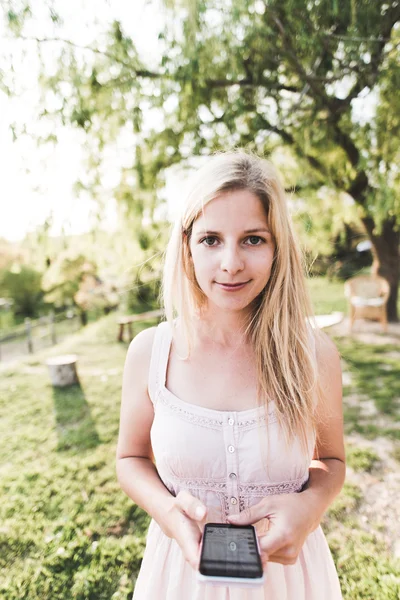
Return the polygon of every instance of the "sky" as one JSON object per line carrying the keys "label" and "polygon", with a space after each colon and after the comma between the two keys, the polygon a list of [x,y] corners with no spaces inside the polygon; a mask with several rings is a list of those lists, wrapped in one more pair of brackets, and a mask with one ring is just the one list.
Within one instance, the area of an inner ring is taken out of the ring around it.
{"label": "sky", "polygon": [[[63,230],[67,234],[84,232],[90,230],[97,212],[97,203],[84,195],[76,197],[73,192],[74,183],[84,174],[83,132],[65,128],[59,130],[57,145],[39,145],[27,136],[21,136],[13,143],[10,124],[16,121],[28,123],[30,130],[45,134],[44,125],[35,117],[40,91],[37,79],[38,67],[34,44],[27,56],[21,57],[21,42],[9,39],[9,34],[0,26],[0,36],[2,40],[2,49],[9,53],[18,77],[20,92],[16,97],[9,98],[0,90],[0,236],[13,241],[21,240],[25,235],[51,218],[50,234],[59,235]],[[132,37],[141,56],[150,67],[159,61],[160,50],[156,36],[162,25],[163,9],[161,0],[68,0],[54,0],[55,6],[59,5],[65,23],[61,36],[86,46],[96,43],[101,26],[93,26],[93,13],[101,23],[120,18],[124,28]],[[173,218],[179,208],[175,190],[182,187],[180,174],[169,174],[163,196],[168,200],[169,218]],[[376,100],[371,95],[355,100],[353,107],[360,120],[371,118]],[[25,34],[44,38],[50,34],[40,13],[40,7],[44,2],[34,2],[35,12],[39,16]],[[115,153],[109,164],[106,181],[109,191],[118,182],[119,168],[124,157]],[[114,202],[110,198],[104,215],[103,228],[114,230],[117,226],[117,215]],[[45,50],[50,69],[52,64],[52,44],[47,44]]]}
{"label": "sky", "polygon": [[[0,186],[0,236],[13,241],[21,240],[28,231],[32,231],[51,217],[50,234],[59,235],[64,228],[65,233],[81,233],[90,229],[97,207],[96,202],[83,195],[75,197],[72,187],[82,174],[84,154],[82,148],[82,132],[60,128],[58,132],[58,143],[38,146],[35,141],[24,135],[13,142],[10,124],[16,121],[28,123],[31,129],[44,135],[44,128],[35,117],[35,107],[40,94],[37,80],[38,68],[33,45],[28,57],[20,58],[21,43],[10,39],[4,39],[9,35],[0,24],[0,35],[4,49],[11,54],[21,88],[26,89],[16,97],[10,98],[0,91],[0,162],[1,167]],[[125,28],[133,37],[141,56],[150,64],[157,60],[157,35],[162,13],[158,0],[152,0],[151,4],[147,0],[101,2],[94,0],[72,0],[62,3],[61,15],[65,15],[65,25],[61,36],[83,45],[91,45],[96,39],[97,29],[86,25],[94,12],[99,20],[104,22],[112,18],[121,18]],[[110,201],[104,217],[103,227],[113,229],[118,225],[114,201]],[[43,37],[50,34],[43,27],[45,20],[39,18],[25,34]],[[119,164],[115,161],[108,174],[108,183],[111,187],[117,181]],[[49,44],[47,53],[50,66],[52,48]]]}

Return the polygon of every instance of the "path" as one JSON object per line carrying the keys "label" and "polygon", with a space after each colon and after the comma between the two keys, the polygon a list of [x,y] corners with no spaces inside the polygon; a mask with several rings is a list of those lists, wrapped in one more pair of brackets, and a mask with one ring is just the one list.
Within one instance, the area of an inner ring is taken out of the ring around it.
{"label": "path", "polygon": [[[379,458],[372,468],[370,472],[363,471],[357,472],[347,465],[346,480],[360,488],[363,498],[357,513],[360,519],[360,526],[386,543],[393,556],[400,559],[400,440],[391,439],[380,436],[370,440],[355,432],[345,436],[346,446],[354,446],[360,448],[368,448],[374,451]],[[345,337],[371,345],[394,345],[399,348],[388,353],[388,357],[400,361],[400,323],[389,323],[387,333],[382,332],[380,323],[360,319],[355,322],[352,333],[349,335],[349,321],[346,317],[338,323],[326,328],[326,332],[333,337]],[[359,396],[356,392],[344,397],[343,401],[344,407],[356,404],[362,406],[362,416],[376,417],[375,421],[378,425],[386,419],[392,428],[400,427],[400,422],[390,421],[388,416],[380,415],[376,408],[373,398],[367,399],[363,398],[361,404]],[[352,379],[352,374],[347,368],[345,361],[342,361],[344,384],[351,385]]]}

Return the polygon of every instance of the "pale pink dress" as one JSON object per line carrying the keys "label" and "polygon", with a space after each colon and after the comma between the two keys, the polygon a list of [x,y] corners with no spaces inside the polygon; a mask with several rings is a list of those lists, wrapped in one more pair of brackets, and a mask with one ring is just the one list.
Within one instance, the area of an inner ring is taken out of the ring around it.
{"label": "pale pink dress", "polygon": [[[266,495],[298,492],[307,480],[315,440],[311,440],[307,457],[301,453],[296,442],[288,452],[280,435],[272,403],[267,428],[264,407],[241,411],[224,411],[205,408],[190,403],[190,398],[179,399],[165,387],[167,368],[172,337],[171,326],[165,321],[157,326],[150,364],[148,390],[156,412],[151,430],[151,441],[158,472],[165,485],[174,496],[181,490],[188,490],[208,507],[208,522],[227,522],[226,517],[257,503]],[[338,600],[342,598],[337,572],[324,534],[320,526],[307,537],[296,563],[288,566],[272,562],[268,563],[264,572],[265,584],[257,589],[252,589],[197,583],[195,570],[185,560],[177,542],[165,535],[155,521],[151,520],[143,559],[132,600]],[[259,534],[266,531],[266,519],[255,525]]]}

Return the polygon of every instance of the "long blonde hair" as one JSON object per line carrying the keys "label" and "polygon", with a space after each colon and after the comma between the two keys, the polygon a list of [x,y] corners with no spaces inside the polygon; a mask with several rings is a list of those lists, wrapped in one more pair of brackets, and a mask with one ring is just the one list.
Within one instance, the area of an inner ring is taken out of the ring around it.
{"label": "long blonde hair", "polygon": [[277,419],[284,432],[286,443],[290,444],[297,436],[304,451],[309,451],[310,433],[316,434],[315,405],[319,395],[318,376],[314,350],[317,328],[312,329],[309,319],[314,316],[306,285],[300,248],[296,240],[287,207],[284,189],[272,164],[256,155],[242,149],[214,154],[193,176],[180,217],[175,221],[166,251],[160,298],[164,306],[166,319],[174,330],[174,318],[179,316],[189,357],[192,345],[194,316],[199,315],[208,300],[197,283],[190,257],[190,239],[193,224],[206,205],[223,192],[241,189],[251,191],[261,200],[276,247],[270,278],[262,293],[257,297],[251,318],[246,329],[246,335],[254,350],[257,365],[258,381],[257,399],[268,407],[268,397],[274,400]]}

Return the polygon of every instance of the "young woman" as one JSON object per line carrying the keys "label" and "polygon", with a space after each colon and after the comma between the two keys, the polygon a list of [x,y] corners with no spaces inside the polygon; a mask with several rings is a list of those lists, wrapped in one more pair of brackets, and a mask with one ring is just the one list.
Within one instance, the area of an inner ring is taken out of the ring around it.
{"label": "young woman", "polygon": [[[311,308],[307,294],[299,249],[293,233],[282,185],[269,162],[242,150],[216,154],[192,178],[190,190],[167,247],[163,281],[163,298],[167,320],[138,334],[129,347],[124,371],[120,429],[117,452],[117,473],[121,487],[130,498],[152,516],[143,560],[135,588],[133,600],[338,600],[341,596],[337,572],[320,523],[322,516],[342,488],[345,476],[340,361],[336,348],[327,336],[310,326]],[[206,522],[253,524],[259,537],[265,580],[261,587],[252,589],[198,583],[196,576],[203,528]]]}

